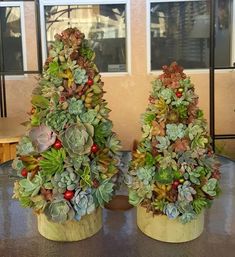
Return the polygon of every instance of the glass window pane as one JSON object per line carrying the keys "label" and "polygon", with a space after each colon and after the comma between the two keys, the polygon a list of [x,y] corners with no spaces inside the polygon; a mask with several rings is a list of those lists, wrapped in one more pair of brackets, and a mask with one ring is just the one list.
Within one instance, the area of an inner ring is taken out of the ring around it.
{"label": "glass window pane", "polygon": [[4,63],[3,62],[4,67],[3,67],[5,71],[15,72],[23,71],[23,64],[22,43],[22,39],[20,13],[20,7],[0,7],[0,18],[2,33],[2,38],[1,42],[2,42],[3,53]]}
{"label": "glass window pane", "polygon": [[[176,61],[183,66],[190,69],[207,68],[209,67],[209,48],[210,14],[210,2],[205,0],[203,1],[185,1],[178,2],[176,1],[151,3],[150,14],[151,44],[151,70],[156,70],[161,68],[163,64],[168,64],[173,61]],[[231,40],[232,8],[230,8],[233,0],[216,0],[216,33],[215,66],[230,66]]]}
{"label": "glass window pane", "polygon": [[78,27],[85,35],[96,54],[96,58],[95,61],[98,67],[101,72],[123,72],[127,71],[126,64],[126,11],[125,4],[109,4],[105,5],[75,5],[45,6],[46,34],[48,47],[54,39],[54,35],[69,27]]}

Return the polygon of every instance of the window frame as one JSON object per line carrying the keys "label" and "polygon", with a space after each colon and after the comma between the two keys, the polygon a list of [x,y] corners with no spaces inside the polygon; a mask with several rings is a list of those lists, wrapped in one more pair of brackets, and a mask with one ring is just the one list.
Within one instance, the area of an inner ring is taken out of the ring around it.
{"label": "window frame", "polygon": [[131,73],[131,43],[130,22],[130,0],[77,0],[39,0],[40,6],[40,14],[41,22],[40,20],[41,32],[42,51],[42,55],[43,63],[44,63],[47,57],[46,31],[45,28],[45,14],[44,10],[45,10],[44,6],[59,5],[96,5],[103,4],[101,5],[108,4],[125,4],[126,6],[126,71],[124,72],[100,72],[102,76],[107,77],[117,77],[121,76],[130,75]]}
{"label": "window frame", "polygon": [[[146,18],[147,16],[146,23],[146,30],[147,38],[146,36],[147,52],[147,73],[150,74],[160,74],[162,70],[151,70],[151,32],[150,34],[151,18],[150,11],[152,2],[153,3],[160,3],[181,2],[190,2],[203,1],[201,0],[146,0],[146,13],[147,11]],[[232,32],[231,39],[231,48],[230,50],[231,62],[230,64],[232,68],[234,61],[235,63],[235,45],[234,47],[235,41],[235,0],[233,0],[232,15],[231,34]],[[207,68],[189,69],[185,69],[185,71],[189,74],[209,73],[209,67]],[[225,73],[234,71],[231,69],[221,69],[215,72],[221,73]]]}
{"label": "window frame", "polygon": [[[26,39],[25,24],[24,5],[24,3],[23,2],[15,1],[10,2],[4,1],[2,2],[0,2],[0,8],[3,7],[19,7],[20,9],[20,23],[21,31],[22,49],[23,67],[23,71],[22,73],[27,70],[27,58],[26,43]],[[26,73],[21,75],[5,75],[5,79],[8,80],[14,80],[21,79],[27,77]]]}

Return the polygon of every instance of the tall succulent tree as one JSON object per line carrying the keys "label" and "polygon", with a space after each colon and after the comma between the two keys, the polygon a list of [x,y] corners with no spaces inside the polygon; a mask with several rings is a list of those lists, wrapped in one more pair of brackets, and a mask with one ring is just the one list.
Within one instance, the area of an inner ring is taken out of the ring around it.
{"label": "tall succulent tree", "polygon": [[171,219],[178,217],[181,222],[185,223],[190,221],[206,207],[209,207],[213,199],[217,196],[220,191],[218,181],[220,179],[219,164],[214,155],[210,143],[210,139],[207,130],[207,125],[206,121],[203,117],[203,112],[197,107],[198,101],[198,97],[194,91],[194,86],[184,72],[182,67],[178,66],[175,62],[168,66],[163,66],[163,73],[152,84],[152,90],[149,100],[148,108],[142,117],[142,138],[138,144],[137,150],[133,152],[133,159],[130,165],[129,173],[126,178],[126,182],[129,188],[129,200],[132,205],[142,205],[155,214],[165,214]]}
{"label": "tall succulent tree", "polygon": [[38,212],[44,212],[51,221],[62,222],[73,219],[79,220],[82,216],[91,213],[96,208],[103,205],[111,199],[115,188],[114,182],[118,172],[118,158],[116,154],[120,147],[120,143],[112,129],[112,123],[108,117],[110,111],[107,107],[107,103],[103,98],[103,84],[98,70],[94,62],[95,54],[90,48],[82,32],[75,28],[65,29],[61,34],[55,34],[55,40],[49,50],[49,55],[45,63],[43,74],[39,82],[38,87],[34,89],[32,99],[32,109],[28,124],[29,132],[23,137],[18,146],[17,157],[13,164],[21,178],[15,183],[14,196],[20,201],[24,207],[31,207]]}

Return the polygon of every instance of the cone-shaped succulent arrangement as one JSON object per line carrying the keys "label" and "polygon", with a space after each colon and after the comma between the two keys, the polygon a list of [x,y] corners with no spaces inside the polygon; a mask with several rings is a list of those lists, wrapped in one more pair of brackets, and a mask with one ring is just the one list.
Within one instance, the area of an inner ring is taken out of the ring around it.
{"label": "cone-shaped succulent arrangement", "polygon": [[73,219],[80,220],[82,216],[91,213],[99,206],[103,207],[105,203],[109,202],[113,194],[118,170],[118,158],[116,154],[120,147],[120,142],[112,131],[112,123],[108,118],[110,111],[107,107],[107,103],[103,98],[103,84],[97,68],[93,61],[95,56],[94,52],[90,49],[83,33],[75,28],[70,28],[56,35],[54,42],[49,50],[49,56],[46,61],[42,77],[37,88],[33,91],[32,102],[29,124],[29,131],[21,140],[17,148],[17,157],[13,163],[13,168],[17,170],[20,177],[15,183],[14,195],[24,207],[30,207],[39,213],[43,212],[47,215],[48,219],[57,222],[62,222]]}
{"label": "cone-shaped succulent arrangement", "polygon": [[148,108],[142,117],[142,138],[138,144],[136,151],[133,152],[133,158],[130,164],[129,174],[126,178],[126,182],[129,188],[129,200],[132,205],[141,205],[154,214],[166,215],[171,219],[178,218],[182,223],[186,223],[190,221],[206,207],[210,206],[214,198],[218,195],[219,191],[218,179],[220,179],[219,164],[216,160],[210,145],[210,138],[207,131],[207,125],[202,112],[197,106],[198,102],[198,97],[194,91],[194,87],[189,78],[183,73],[183,69],[174,62],[169,66],[163,66],[163,74],[158,77],[152,84],[152,90],[149,100]]}

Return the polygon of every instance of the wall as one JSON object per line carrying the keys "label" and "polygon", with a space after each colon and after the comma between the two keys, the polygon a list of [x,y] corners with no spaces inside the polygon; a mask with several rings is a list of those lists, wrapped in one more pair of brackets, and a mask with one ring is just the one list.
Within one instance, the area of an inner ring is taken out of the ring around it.
{"label": "wall", "polygon": [[[131,0],[131,66],[132,71],[130,75],[110,77],[109,76],[103,77],[107,94],[105,96],[109,103],[109,107],[112,111],[110,117],[113,121],[114,125],[114,129],[118,134],[122,141],[123,149],[127,150],[132,148],[133,139],[140,139],[140,114],[144,112],[148,102],[148,97],[154,75],[147,74],[146,43],[146,3],[142,0]],[[216,80],[216,111],[217,133],[234,133],[235,123],[234,111],[235,107],[235,103],[234,99],[235,91],[234,83],[235,79],[235,72],[217,73]],[[30,94],[33,88],[36,84],[36,80],[31,75],[27,78],[15,81],[11,80],[7,82],[7,90],[8,116],[20,116],[25,117],[30,107]],[[206,117],[209,118],[209,73],[195,73],[190,75],[192,80],[196,87],[196,91],[200,98],[199,105],[204,111]],[[27,47],[29,54],[28,60],[35,59],[35,42],[35,38],[31,36],[27,41]],[[34,35],[35,28],[32,24],[27,28],[27,35]],[[32,15],[33,12],[28,5],[25,15]]]}

